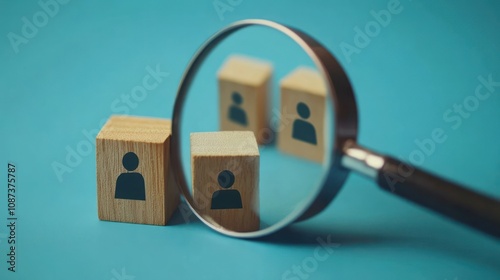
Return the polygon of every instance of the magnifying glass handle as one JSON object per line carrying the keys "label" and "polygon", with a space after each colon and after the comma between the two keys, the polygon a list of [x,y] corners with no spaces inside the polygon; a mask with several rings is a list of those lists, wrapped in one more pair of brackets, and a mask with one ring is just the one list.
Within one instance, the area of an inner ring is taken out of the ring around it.
{"label": "magnifying glass handle", "polygon": [[429,173],[416,168],[408,168],[407,170],[401,171],[403,163],[393,158],[385,157],[385,163],[379,172],[377,178],[378,185],[394,194],[431,209],[439,213],[491,235],[500,238],[500,202]]}
{"label": "magnifying glass handle", "polygon": [[[417,168],[391,157],[381,156],[359,147],[354,147],[346,150],[348,158],[354,156],[358,162],[358,167],[352,168],[352,161],[350,165],[348,160],[343,160],[343,165],[375,179],[379,186],[383,189],[391,193],[428,208],[436,212],[483,232],[500,239],[500,201],[494,199],[478,193],[459,185]],[[363,157],[361,151],[365,152]],[[363,166],[364,170],[359,168]],[[361,159],[362,164],[359,165]]]}

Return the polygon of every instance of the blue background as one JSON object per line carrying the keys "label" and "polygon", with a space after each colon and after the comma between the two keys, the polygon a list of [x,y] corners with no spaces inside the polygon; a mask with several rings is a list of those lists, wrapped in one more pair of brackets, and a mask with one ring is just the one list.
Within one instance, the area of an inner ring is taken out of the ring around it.
{"label": "blue background", "polygon": [[300,28],[319,40],[337,56],[349,75],[356,91],[360,114],[360,143],[407,160],[411,152],[416,149],[415,140],[429,138],[433,129],[442,128],[448,137],[424,162],[423,167],[495,197],[500,198],[500,109],[500,87],[454,129],[443,117],[444,113],[474,93],[479,76],[500,80],[499,2],[493,1],[441,1],[437,3],[401,0],[402,10],[359,53],[346,57],[339,46],[343,41],[354,46],[355,26],[362,28],[374,18],[369,11],[386,9],[388,1],[243,1],[219,18],[212,1],[153,2],[91,1],[73,1],[59,7],[59,11],[15,52],[8,38],[10,32],[22,35],[23,16],[33,23],[33,15],[42,9],[36,1],[23,2],[1,1],[0,8],[0,121],[1,136],[0,161],[5,170],[0,171],[0,222],[6,219],[6,164],[11,161],[18,166],[18,273],[7,272],[6,226],[0,226],[0,279],[125,279],[121,273],[140,279],[181,279],[206,278],[229,279],[280,279],[289,270],[310,260],[319,244],[316,239],[330,237],[337,247],[306,276],[312,279],[497,279],[500,275],[500,246],[498,242],[378,190],[375,184],[357,175],[351,175],[337,199],[320,215],[264,240],[237,240],[217,234],[193,218],[188,224],[179,212],[167,227],[101,222],[97,220],[94,146],[60,180],[53,169],[54,162],[65,164],[68,151],[86,142],[85,132],[95,133],[114,110],[111,105],[141,83],[148,65],[170,73],[147,97],[126,112],[133,115],[170,117],[179,80],[192,54],[207,37],[232,21],[247,18],[271,19]]}

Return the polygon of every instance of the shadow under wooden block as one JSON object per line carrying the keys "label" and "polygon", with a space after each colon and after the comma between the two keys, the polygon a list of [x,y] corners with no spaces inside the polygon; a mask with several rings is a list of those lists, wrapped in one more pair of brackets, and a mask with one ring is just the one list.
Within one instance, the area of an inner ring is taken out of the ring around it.
{"label": "shadow under wooden block", "polygon": [[300,67],[281,80],[280,88],[281,92],[281,116],[295,115],[296,116],[292,121],[282,124],[280,130],[278,137],[278,146],[280,150],[287,153],[318,162],[323,162],[325,150],[325,129],[326,107],[326,87],[323,79],[320,74],[314,70],[304,67]]}
{"label": "shadow under wooden block", "polygon": [[268,95],[270,88],[270,84],[272,73],[272,66],[268,63],[240,56],[232,56],[227,60],[218,73],[219,93],[220,130],[225,131],[253,131],[259,144],[268,144],[271,133],[268,123]]}
{"label": "shadow under wooden block", "polygon": [[96,138],[97,197],[98,201],[98,211],[99,219],[112,221],[159,225],[165,225],[179,203],[179,195],[170,164],[169,151],[171,132],[171,120],[123,116],[112,116],[100,131]]}
{"label": "shadow under wooden block", "polygon": [[192,133],[190,137],[191,145],[191,152],[193,199],[198,212],[204,217],[215,224],[232,231],[243,232],[256,231],[260,228],[259,207],[259,162],[260,156],[256,140],[252,131],[225,131],[220,132]]}

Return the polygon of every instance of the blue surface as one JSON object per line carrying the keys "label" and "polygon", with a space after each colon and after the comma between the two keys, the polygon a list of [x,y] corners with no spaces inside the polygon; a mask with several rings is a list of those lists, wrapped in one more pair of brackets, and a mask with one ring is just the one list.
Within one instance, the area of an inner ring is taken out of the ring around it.
{"label": "blue surface", "polygon": [[[19,46],[17,54],[9,41],[9,31],[22,35],[23,16],[33,22],[33,16],[42,9],[36,1],[20,4],[4,1],[0,3],[0,55],[1,167],[12,161],[18,166],[17,273],[7,271],[6,226],[0,226],[0,279],[118,279],[183,279],[204,278],[235,279],[500,279],[500,246],[498,242],[378,190],[374,183],[353,174],[335,201],[320,215],[265,240],[256,241],[232,239],[215,233],[194,219],[184,223],[187,212],[177,213],[170,225],[163,227],[103,222],[97,220],[94,148],[88,149],[87,134],[95,135],[104,120],[114,113],[149,116],[170,117],[177,85],[191,55],[208,36],[232,21],[247,18],[265,18],[296,26],[319,40],[337,56],[347,71],[356,91],[360,114],[360,143],[406,160],[417,147],[414,141],[430,137],[434,128],[443,128],[448,138],[424,159],[423,167],[495,197],[500,198],[500,110],[500,87],[479,103],[478,108],[465,117],[446,119],[442,115],[474,94],[480,76],[500,81],[499,2],[440,1],[436,3],[404,0],[388,25],[350,56],[343,55],[342,42],[354,45],[355,27],[363,28],[374,19],[370,12],[387,8],[389,1],[274,1],[243,1],[219,17],[211,1],[155,2],[123,2],[72,1],[59,7],[59,11]],[[142,101],[126,104],[119,99],[129,94],[156,65],[169,74]],[[65,165],[68,152],[79,148],[83,152],[79,160],[70,162],[71,171],[58,178],[53,169],[54,161]],[[0,188],[0,225],[7,221],[6,186]],[[327,239],[336,245],[324,251],[317,239]],[[0,181],[7,182],[6,168],[0,171]],[[299,266],[303,274],[294,275]]]}

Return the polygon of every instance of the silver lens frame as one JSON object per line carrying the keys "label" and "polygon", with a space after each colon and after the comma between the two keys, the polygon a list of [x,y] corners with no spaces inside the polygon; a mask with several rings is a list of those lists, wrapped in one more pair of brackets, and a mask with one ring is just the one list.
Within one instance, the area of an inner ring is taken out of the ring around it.
{"label": "silver lens frame", "polygon": [[[216,231],[229,236],[243,238],[256,238],[271,234],[294,222],[305,220],[321,212],[335,197],[349,174],[349,169],[343,167],[341,162],[344,152],[351,143],[356,143],[358,128],[358,115],[354,93],[350,82],[345,72],[339,63],[328,50],[314,39],[302,31],[272,21],[256,19],[237,21],[224,28],[215,34],[199,49],[190,62],[182,78],[177,92],[172,119],[172,131],[170,147],[171,162],[179,189],[191,209],[201,221]],[[321,185],[306,199],[302,207],[296,209],[278,223],[263,229],[253,232],[234,232],[213,224],[209,220],[199,214],[190,194],[184,171],[182,167],[180,137],[180,128],[183,106],[192,81],[204,60],[217,45],[232,33],[249,26],[264,26],[278,31],[286,35],[299,45],[310,56],[326,82],[328,93],[331,95],[334,109],[333,144],[328,170]]]}

